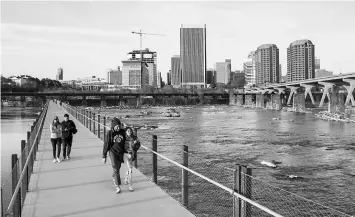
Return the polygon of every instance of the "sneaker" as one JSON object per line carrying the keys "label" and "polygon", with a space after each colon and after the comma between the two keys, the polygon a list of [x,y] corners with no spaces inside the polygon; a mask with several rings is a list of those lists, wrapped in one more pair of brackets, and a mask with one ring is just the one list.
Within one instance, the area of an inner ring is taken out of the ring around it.
{"label": "sneaker", "polygon": [[114,177],[113,179],[113,183],[115,187],[119,187],[118,186],[116,183]]}
{"label": "sneaker", "polygon": [[61,162],[59,158],[55,159],[58,160],[56,161],[60,163]]}
{"label": "sneaker", "polygon": [[129,186],[128,190],[131,192],[135,191],[134,190],[132,186]]}
{"label": "sneaker", "polygon": [[53,163],[56,163],[58,161],[55,159],[53,159]]}
{"label": "sneaker", "polygon": [[66,160],[70,160],[70,157],[68,156],[67,155]]}
{"label": "sneaker", "polygon": [[120,193],[121,191],[120,187],[118,185],[116,188],[116,194]]}

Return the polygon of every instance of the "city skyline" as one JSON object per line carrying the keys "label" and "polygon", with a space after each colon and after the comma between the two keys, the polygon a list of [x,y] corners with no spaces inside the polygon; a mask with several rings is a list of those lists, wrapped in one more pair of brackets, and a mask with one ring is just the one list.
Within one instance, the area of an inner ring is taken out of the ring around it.
{"label": "city skyline", "polygon": [[[94,75],[98,77],[105,77],[110,68],[117,68],[126,57],[127,51],[139,48],[139,36],[131,34],[131,31],[140,31],[167,35],[163,37],[143,36],[143,49],[148,48],[157,52],[159,65],[158,70],[162,72],[163,81],[166,81],[166,73],[170,70],[171,56],[179,52],[179,37],[180,25],[185,23],[202,24],[207,23],[207,68],[212,68],[215,62],[225,59],[231,59],[233,63],[232,71],[242,69],[245,58],[251,50],[255,50],[261,44],[271,43],[276,45],[279,49],[283,75],[287,73],[287,48],[292,41],[303,39],[311,40],[316,47],[315,56],[322,60],[322,67],[339,75],[340,69],[344,73],[355,72],[355,67],[352,63],[355,59],[355,51],[346,47],[355,47],[355,42],[351,39],[355,37],[355,30],[351,26],[355,16],[351,11],[355,6],[354,2],[230,2],[221,3],[217,2],[93,2],[1,2],[2,21],[1,30],[2,30],[1,47],[2,56],[1,73],[5,76],[21,74],[29,74],[41,78],[46,77],[55,78],[58,67],[64,68],[64,80]],[[187,17],[178,15],[181,9],[192,16]],[[136,19],[122,19],[122,17],[129,17],[129,13],[135,14]],[[116,15],[115,11],[120,7],[120,13]],[[302,10],[302,16],[297,12]]]}

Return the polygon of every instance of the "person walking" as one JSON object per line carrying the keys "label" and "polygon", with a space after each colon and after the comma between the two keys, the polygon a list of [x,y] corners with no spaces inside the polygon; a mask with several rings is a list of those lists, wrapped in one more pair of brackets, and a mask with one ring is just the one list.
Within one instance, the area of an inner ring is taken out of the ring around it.
{"label": "person walking", "polygon": [[134,191],[132,184],[132,174],[133,162],[136,158],[137,156],[137,152],[140,146],[140,143],[136,135],[134,135],[134,133],[131,127],[127,127],[126,130],[126,138],[124,150],[124,161],[126,162],[127,168],[126,176],[124,182],[125,185],[129,184],[129,191]]}
{"label": "person walking", "polygon": [[61,124],[57,116],[55,116],[51,124],[50,125],[51,140],[53,151],[53,163],[59,162],[59,163],[61,162],[59,158],[60,156],[61,147],[62,139],[62,129]]}
{"label": "person walking", "polygon": [[64,115],[64,120],[62,123],[62,130],[63,148],[63,160],[70,160],[70,156],[73,138],[73,134],[76,134],[77,131],[75,123],[71,120],[69,120],[69,115],[67,114]]}
{"label": "person walking", "polygon": [[107,152],[109,152],[109,154],[113,170],[113,174],[112,175],[113,179],[113,183],[116,189],[116,194],[120,193],[121,191],[120,184],[121,186],[120,171],[121,165],[124,161],[123,157],[124,155],[124,147],[126,138],[124,129],[123,128],[121,124],[121,122],[118,118],[114,118],[111,123],[111,129],[107,132],[106,137],[106,139],[103,146],[103,153],[102,155],[103,159],[103,163],[106,163],[107,156]]}

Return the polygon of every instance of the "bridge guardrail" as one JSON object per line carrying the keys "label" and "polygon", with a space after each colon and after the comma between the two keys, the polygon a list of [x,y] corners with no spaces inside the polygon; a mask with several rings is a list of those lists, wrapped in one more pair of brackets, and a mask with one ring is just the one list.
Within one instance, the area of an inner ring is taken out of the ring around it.
{"label": "bridge guardrail", "polygon": [[17,217],[21,215],[22,206],[24,205],[25,199],[28,189],[30,179],[36,157],[36,153],[38,150],[38,145],[40,140],[44,122],[47,113],[49,102],[47,102],[42,109],[42,110],[38,117],[31,127],[31,131],[27,131],[27,140],[22,140],[20,144],[21,146],[21,153],[19,157],[15,154],[12,155],[12,163],[11,167],[12,169],[9,175],[3,181],[1,187],[1,216],[13,216]]}
{"label": "bridge guardrail", "polygon": [[[148,137],[144,136],[139,136],[142,144],[151,144],[151,148],[143,145],[135,162],[135,167],[148,177],[175,199],[197,216],[203,216],[207,215],[218,216],[309,216],[334,216],[351,217],[351,216],[297,195],[288,191],[269,184],[257,178],[252,176],[250,168],[238,165],[234,169],[225,167],[217,166],[198,157],[194,153],[189,153],[187,147],[178,148],[172,153],[161,154],[157,150],[157,136]],[[104,139],[105,130],[110,128],[105,125],[109,120],[108,118],[91,112],[79,107],[73,107],[67,104],[62,105],[73,117],[75,117],[101,139]],[[163,149],[165,145],[160,146]]]}

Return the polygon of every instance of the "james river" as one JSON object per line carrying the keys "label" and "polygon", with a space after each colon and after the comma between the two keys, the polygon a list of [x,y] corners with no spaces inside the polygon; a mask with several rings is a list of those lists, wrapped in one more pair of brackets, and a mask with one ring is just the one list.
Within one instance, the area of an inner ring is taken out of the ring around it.
{"label": "james river", "polygon": [[[158,137],[158,149],[168,153],[177,152],[181,149],[180,145],[185,144],[189,146],[189,151],[216,168],[223,167],[234,168],[236,164],[244,164],[253,168],[253,174],[258,180],[284,189],[351,215],[355,215],[355,123],[328,122],[317,118],[312,114],[293,114],[295,113],[240,108],[221,105],[216,106],[206,106],[177,108],[181,113],[181,117],[171,118],[162,117],[159,113],[168,109],[163,107],[157,107],[141,110],[135,109],[127,110],[107,109],[99,112],[108,116],[116,116],[131,115],[132,117],[121,121],[129,124],[152,125],[159,126],[153,130],[140,130],[139,135],[146,137],[155,133]],[[31,122],[31,115],[19,116],[8,112],[4,116],[2,111],[1,133],[2,177],[4,176],[10,161],[10,153],[19,153],[20,139],[25,139],[26,133]],[[278,168],[271,168],[261,164],[262,161],[276,162]],[[152,111],[151,115],[137,116],[141,111]],[[298,178],[289,178],[290,174]],[[273,120],[273,118],[281,118],[281,120]],[[188,162],[192,165],[193,161]]]}

